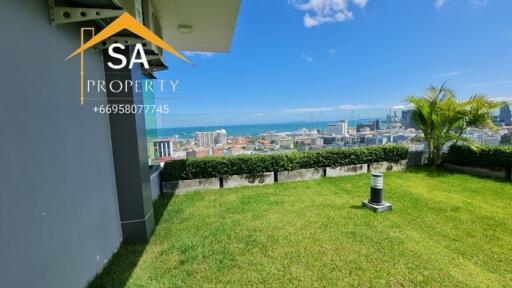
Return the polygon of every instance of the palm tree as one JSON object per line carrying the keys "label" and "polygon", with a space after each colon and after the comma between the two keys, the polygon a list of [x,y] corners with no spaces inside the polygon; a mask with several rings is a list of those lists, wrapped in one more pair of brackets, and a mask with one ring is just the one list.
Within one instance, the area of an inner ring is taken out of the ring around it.
{"label": "palm tree", "polygon": [[443,148],[450,143],[464,143],[477,150],[478,146],[470,139],[462,135],[469,127],[480,128],[496,129],[492,121],[491,112],[502,104],[489,100],[485,95],[475,95],[464,101],[457,101],[456,96],[454,91],[444,86],[444,84],[440,87],[431,86],[427,89],[425,95],[421,97],[411,96],[407,97],[406,101],[412,104],[416,110],[413,113],[413,120],[418,124],[424,135],[427,153],[427,162],[433,166],[437,166],[442,162],[443,156]]}

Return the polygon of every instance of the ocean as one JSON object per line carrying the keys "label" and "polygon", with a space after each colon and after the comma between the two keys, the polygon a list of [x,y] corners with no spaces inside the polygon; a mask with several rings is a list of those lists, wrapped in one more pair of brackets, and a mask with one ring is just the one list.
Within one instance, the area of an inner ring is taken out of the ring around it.
{"label": "ocean", "polygon": [[[153,134],[160,138],[176,137],[181,138],[190,139],[194,138],[196,132],[204,132],[213,131],[221,129],[225,129],[228,136],[256,136],[263,133],[270,132],[288,132],[297,131],[303,129],[316,129],[325,130],[328,124],[336,122],[334,121],[319,121],[317,122],[295,122],[285,123],[263,124],[239,125],[210,126],[200,127],[187,127],[165,128],[160,128],[148,131],[148,134]],[[358,119],[356,120],[349,120],[348,127],[356,127],[358,123],[368,123],[376,119]],[[379,119],[382,126],[385,126],[384,119]]]}

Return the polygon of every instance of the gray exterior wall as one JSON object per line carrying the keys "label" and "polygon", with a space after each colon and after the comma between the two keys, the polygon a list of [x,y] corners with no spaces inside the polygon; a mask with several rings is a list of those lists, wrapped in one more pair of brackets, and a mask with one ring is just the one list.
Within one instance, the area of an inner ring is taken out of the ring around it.
{"label": "gray exterior wall", "polygon": [[[0,46],[1,63],[0,146],[0,287],[84,287],[118,247],[122,238],[117,198],[108,115],[91,113],[91,103],[106,104],[106,99],[86,102],[86,106],[79,106],[79,56],[65,62],[64,58],[80,46],[79,26],[72,24],[63,25],[53,28],[49,25],[48,5],[46,0],[27,1],[2,1],[0,12],[0,29],[3,41]],[[87,77],[101,79],[105,78],[101,54],[88,52],[85,60]]]}
{"label": "gray exterior wall", "polygon": [[[110,113],[109,118],[117,191],[123,239],[128,242],[137,243],[145,243],[149,238],[154,228],[154,220],[147,152],[144,113]],[[126,68],[114,70],[105,64],[105,76],[107,82],[116,81],[140,80],[144,79],[140,66],[136,65],[131,69]],[[143,99],[142,92],[137,92],[129,88],[128,91],[108,92],[108,103],[114,105],[143,105]],[[133,46],[121,52],[129,60],[133,54]],[[104,62],[115,61],[109,54],[104,51]]]}

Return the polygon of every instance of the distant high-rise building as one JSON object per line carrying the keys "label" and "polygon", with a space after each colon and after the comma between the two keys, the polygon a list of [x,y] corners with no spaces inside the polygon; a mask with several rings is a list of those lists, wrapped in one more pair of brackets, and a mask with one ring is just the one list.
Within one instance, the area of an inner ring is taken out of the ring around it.
{"label": "distant high-rise building", "polygon": [[281,138],[276,141],[278,145],[280,145],[281,148],[286,149],[293,149],[294,147],[294,142],[293,138],[287,137],[285,138]]}
{"label": "distant high-rise building", "polygon": [[324,136],[322,138],[323,140],[323,144],[326,145],[331,145],[335,143],[336,141],[336,137],[332,136]]}
{"label": "distant high-rise building", "polygon": [[195,138],[196,142],[199,147],[207,147],[215,145],[215,132],[196,132]]}
{"label": "distant high-rise building", "polygon": [[372,131],[381,130],[380,120],[378,119],[376,120],[366,124],[361,123],[357,124],[356,129],[357,132],[365,132]]}
{"label": "distant high-rise building", "polygon": [[374,125],[372,124],[365,124],[359,123],[358,125],[357,123],[356,130],[358,132],[367,132],[372,131],[372,129]]}
{"label": "distant high-rise building", "polygon": [[368,136],[370,137],[365,137],[365,139],[364,143],[367,145],[382,145],[386,144],[388,139],[386,137],[374,136]]}
{"label": "distant high-rise building", "polygon": [[411,109],[407,110],[403,110],[402,112],[401,123],[402,127],[407,128],[412,128],[417,129],[419,128],[417,124],[413,121],[413,114],[415,110],[414,109]]}
{"label": "distant high-rise building", "polygon": [[173,156],[173,143],[171,140],[167,139],[159,139],[153,141],[153,145],[155,153],[158,158],[171,157]]}
{"label": "distant high-rise building", "polygon": [[198,146],[201,147],[211,147],[217,145],[223,145],[227,144],[227,134],[226,130],[222,129],[221,130],[206,132],[196,132],[196,134],[195,138]]}
{"label": "distant high-rise building", "polygon": [[222,129],[221,130],[215,131],[215,144],[220,145],[226,145],[227,143],[227,134],[226,130]]}
{"label": "distant high-rise building", "polygon": [[315,138],[311,140],[311,144],[312,146],[321,147],[324,145],[323,139],[321,138]]}
{"label": "distant high-rise building", "polygon": [[511,125],[511,121],[512,115],[509,104],[508,103],[504,105],[500,108],[498,119],[500,124],[501,123],[507,126]]}
{"label": "distant high-rise building", "polygon": [[341,120],[336,123],[328,124],[326,131],[327,133],[337,135],[347,135],[348,133],[348,121],[346,120]]}

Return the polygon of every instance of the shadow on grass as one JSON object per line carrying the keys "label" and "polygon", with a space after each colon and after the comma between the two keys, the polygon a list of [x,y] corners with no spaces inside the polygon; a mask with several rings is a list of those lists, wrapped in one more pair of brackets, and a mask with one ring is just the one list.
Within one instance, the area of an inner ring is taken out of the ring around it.
{"label": "shadow on grass", "polygon": [[[123,243],[104,268],[101,273],[96,276],[87,287],[94,288],[98,288],[125,287],[132,273],[137,265],[145,250],[147,244],[137,244]],[[155,220],[155,228],[159,223],[166,209],[175,195],[163,195],[153,203]]]}
{"label": "shadow on grass", "polygon": [[351,204],[350,209],[360,210],[362,210],[365,208],[361,205],[352,205]]}
{"label": "shadow on grass", "polygon": [[453,172],[445,169],[441,167],[436,168],[427,166],[423,166],[421,167],[416,167],[407,169],[407,173],[412,174],[418,174],[427,176],[432,178],[436,178],[445,177],[456,174],[456,173]]}
{"label": "shadow on grass", "polygon": [[414,174],[424,175],[433,178],[438,178],[451,176],[458,175],[464,175],[469,176],[480,179],[494,182],[499,183],[509,182],[511,180],[505,179],[495,178],[487,176],[471,174],[466,173],[457,171],[453,171],[442,167],[432,167],[425,166],[421,167],[418,167],[407,169],[407,173]]}

